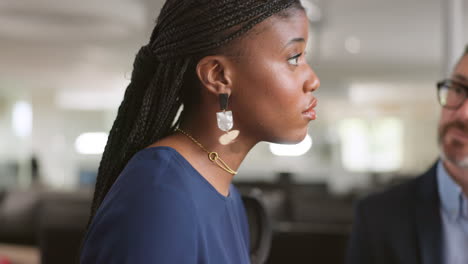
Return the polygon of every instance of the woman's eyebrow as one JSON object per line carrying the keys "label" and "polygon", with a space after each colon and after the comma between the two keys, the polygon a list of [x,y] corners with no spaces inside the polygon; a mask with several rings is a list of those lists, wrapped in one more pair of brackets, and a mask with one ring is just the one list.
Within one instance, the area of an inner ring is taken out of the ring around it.
{"label": "woman's eyebrow", "polygon": [[301,37],[297,37],[299,38],[294,38],[289,41],[288,42],[283,48],[284,49],[288,46],[294,43],[298,43],[299,42],[301,43],[305,42],[305,39]]}

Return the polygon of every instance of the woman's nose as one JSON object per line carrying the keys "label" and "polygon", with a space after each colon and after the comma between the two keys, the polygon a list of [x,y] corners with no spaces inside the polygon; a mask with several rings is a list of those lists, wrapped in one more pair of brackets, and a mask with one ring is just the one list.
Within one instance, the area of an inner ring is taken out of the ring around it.
{"label": "woman's nose", "polygon": [[312,92],[316,90],[320,87],[320,81],[317,75],[312,71],[312,72],[311,76],[307,79],[306,80],[304,84],[304,91],[307,92]]}

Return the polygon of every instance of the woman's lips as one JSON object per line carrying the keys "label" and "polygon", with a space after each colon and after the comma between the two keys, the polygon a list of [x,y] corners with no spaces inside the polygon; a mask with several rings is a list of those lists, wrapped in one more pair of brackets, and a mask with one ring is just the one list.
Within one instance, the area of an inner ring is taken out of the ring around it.
{"label": "woman's lips", "polygon": [[315,99],[314,99],[308,108],[303,112],[302,113],[305,117],[311,120],[315,120],[317,116],[316,113],[317,112],[313,109],[315,108],[317,104],[317,100]]}

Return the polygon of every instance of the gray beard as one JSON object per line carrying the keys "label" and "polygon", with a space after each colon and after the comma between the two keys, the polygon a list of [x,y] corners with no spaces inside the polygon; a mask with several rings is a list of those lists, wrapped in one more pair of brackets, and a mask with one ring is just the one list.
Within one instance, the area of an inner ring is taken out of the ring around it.
{"label": "gray beard", "polygon": [[461,160],[457,160],[452,157],[448,156],[445,152],[441,144],[439,144],[440,154],[440,156],[442,160],[447,161],[453,164],[457,167],[464,170],[468,170],[468,156],[464,156]]}

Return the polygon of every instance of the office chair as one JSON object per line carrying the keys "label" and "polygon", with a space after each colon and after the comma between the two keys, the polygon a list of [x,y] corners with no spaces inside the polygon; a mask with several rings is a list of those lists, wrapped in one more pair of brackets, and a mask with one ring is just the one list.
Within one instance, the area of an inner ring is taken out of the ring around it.
{"label": "office chair", "polygon": [[271,222],[266,210],[261,200],[258,196],[254,195],[249,195],[243,194],[242,198],[248,219],[250,235],[250,256],[252,264],[261,264],[265,263],[268,257],[271,246],[272,236],[272,231]]}

